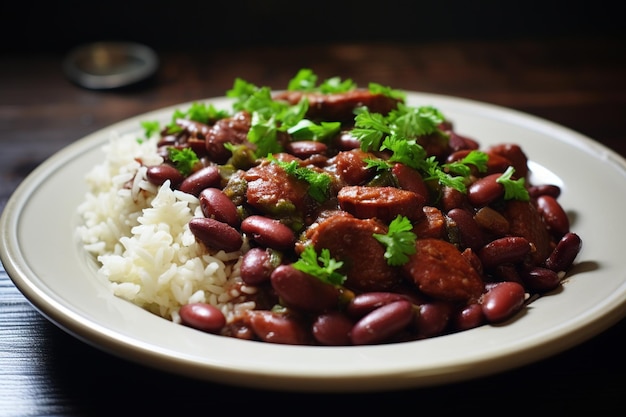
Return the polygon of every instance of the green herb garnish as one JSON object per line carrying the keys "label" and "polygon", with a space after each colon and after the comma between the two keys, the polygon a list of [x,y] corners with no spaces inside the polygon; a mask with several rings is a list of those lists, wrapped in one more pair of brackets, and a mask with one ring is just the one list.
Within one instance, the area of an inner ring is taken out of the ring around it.
{"label": "green herb garnish", "polygon": [[460,175],[464,177],[469,177],[471,173],[470,165],[474,166],[479,172],[483,173],[487,171],[488,154],[477,150],[472,150],[463,158],[461,160],[449,163],[443,164],[443,168],[450,172]]}
{"label": "green herb garnish", "polygon": [[416,251],[415,243],[417,236],[412,232],[413,226],[409,219],[403,216],[399,215],[390,223],[387,234],[373,234],[373,237],[385,246],[386,250],[384,256],[388,264],[394,266],[402,265],[408,261],[410,255],[414,254]]}
{"label": "green herb garnish", "polygon": [[386,163],[379,160],[366,160],[368,166],[373,167],[379,170],[391,167],[394,162],[402,163],[421,172],[426,180],[435,179],[442,185],[452,187],[464,193],[467,189],[468,178],[471,172],[469,165],[474,165],[481,173],[486,170],[488,155],[479,151],[473,151],[460,161],[442,165],[433,157],[428,157],[426,151],[416,140],[421,136],[434,134],[445,135],[438,127],[445,119],[441,112],[432,106],[424,106],[413,108],[399,103],[396,109],[392,110],[387,116],[377,113],[371,113],[366,109],[362,108],[358,110],[355,119],[355,128],[351,131],[352,135],[360,141],[361,149],[365,151],[382,151],[387,150],[392,152]]}
{"label": "green herb garnish", "polygon": [[195,152],[190,148],[184,148],[180,149],[172,147],[169,147],[168,150],[169,155],[169,159],[174,162],[175,166],[184,176],[188,176],[193,170],[196,164],[200,162]]}
{"label": "green herb garnish", "polygon": [[296,140],[305,140],[324,141],[335,136],[341,129],[341,122],[323,122],[317,124],[307,119],[302,119],[296,124],[288,129],[287,132]]}
{"label": "green herb garnish", "polygon": [[525,178],[520,178],[516,180],[512,180],[512,176],[516,170],[510,165],[507,169],[496,181],[504,186],[505,193],[504,198],[506,200],[512,200],[512,199],[524,201],[529,201],[530,199],[528,191],[525,186]]}
{"label": "green herb garnish", "polygon": [[374,94],[382,94],[389,97],[402,100],[406,99],[406,94],[400,90],[394,89],[377,83],[371,82],[368,87],[369,91]]}
{"label": "green herb garnish", "polygon": [[144,135],[146,139],[147,139],[159,133],[160,131],[160,125],[158,121],[141,121],[141,126],[144,130]]}
{"label": "green herb garnish", "polygon": [[339,77],[332,77],[325,80],[318,85],[317,82],[319,77],[310,69],[304,68],[299,70],[297,74],[289,81],[287,91],[316,92],[325,94],[340,93],[347,92],[356,89],[357,85],[350,79],[343,80]]}
{"label": "green herb garnish", "polygon": [[289,81],[287,89],[289,91],[295,91],[310,92],[315,91],[317,82],[317,76],[312,70],[307,68],[304,68],[299,70],[297,74]]}
{"label": "green herb garnish", "polygon": [[346,276],[337,271],[343,266],[343,262],[331,258],[329,250],[325,248],[321,250],[319,257],[313,246],[307,246],[301,254],[299,259],[291,265],[296,269],[313,276],[326,283],[333,285],[341,285],[346,281]]}

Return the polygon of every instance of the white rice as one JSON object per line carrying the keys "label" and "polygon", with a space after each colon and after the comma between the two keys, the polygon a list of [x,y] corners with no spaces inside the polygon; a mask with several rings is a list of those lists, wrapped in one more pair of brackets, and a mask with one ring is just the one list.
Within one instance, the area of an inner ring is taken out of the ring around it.
{"label": "white rice", "polygon": [[121,135],[114,133],[104,148],[104,161],[92,169],[86,176],[88,191],[78,210],[84,222],[77,229],[86,250],[97,258],[100,266],[98,272],[110,286],[114,294],[152,312],[175,322],[180,322],[178,311],[182,305],[194,302],[207,302],[221,309],[230,322],[240,311],[255,308],[254,302],[243,302],[245,294],[254,294],[257,289],[243,284],[238,271],[242,252],[210,251],[195,239],[188,226],[190,218],[203,216],[198,200],[195,196],[170,189],[168,181],[159,188],[146,180],[146,167],[163,162],[156,149],[157,137],[138,143],[136,134]]}

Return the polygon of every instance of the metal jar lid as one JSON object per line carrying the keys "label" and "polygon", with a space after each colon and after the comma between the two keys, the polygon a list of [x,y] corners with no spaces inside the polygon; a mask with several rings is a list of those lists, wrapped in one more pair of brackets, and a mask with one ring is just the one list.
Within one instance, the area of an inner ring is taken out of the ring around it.
{"label": "metal jar lid", "polygon": [[152,49],[142,44],[130,42],[97,42],[77,47],[69,52],[63,63],[63,69],[70,80],[83,87],[91,89],[113,89],[128,86],[147,79],[156,72],[158,65],[158,57]]}

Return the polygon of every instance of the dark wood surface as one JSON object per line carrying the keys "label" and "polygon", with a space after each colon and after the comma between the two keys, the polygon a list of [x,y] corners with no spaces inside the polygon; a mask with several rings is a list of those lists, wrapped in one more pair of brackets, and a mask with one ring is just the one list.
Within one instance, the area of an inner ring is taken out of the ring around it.
{"label": "dark wood surface", "polygon": [[[509,107],[561,124],[590,137],[626,156],[626,49],[622,40],[605,37],[554,38],[546,37],[496,41],[440,41],[405,43],[359,43],[218,49],[158,50],[161,65],[158,74],[148,83],[122,91],[89,91],[69,83],[61,70],[62,52],[7,53],[0,57],[0,211],[16,187],[31,170],[56,151],[90,133],[131,116],[184,102],[225,94],[236,75],[257,84],[282,89],[299,68],[310,67],[322,78],[337,75],[363,84],[372,81],[402,89],[457,96]],[[261,414],[292,415],[307,409],[311,415],[331,415],[335,411],[369,415],[403,409],[416,413],[438,410],[445,413],[488,412],[499,409],[529,415],[539,412],[574,412],[578,415],[624,415],[625,319],[590,340],[540,362],[476,380],[436,387],[376,393],[331,395],[253,390],[190,379],[151,369],[105,353],[64,332],[41,316],[16,288],[4,270],[0,268],[0,416],[69,415],[209,415],[215,402]]]}

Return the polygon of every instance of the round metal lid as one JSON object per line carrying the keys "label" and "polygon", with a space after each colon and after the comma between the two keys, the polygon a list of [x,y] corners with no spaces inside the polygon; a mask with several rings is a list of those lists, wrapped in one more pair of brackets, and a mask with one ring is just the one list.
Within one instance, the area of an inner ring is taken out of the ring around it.
{"label": "round metal lid", "polygon": [[130,42],[97,42],[77,47],[69,52],[63,63],[64,70],[69,79],[83,87],[91,89],[114,89],[135,84],[148,78],[156,72],[158,65],[158,57],[152,49],[142,44]]}

